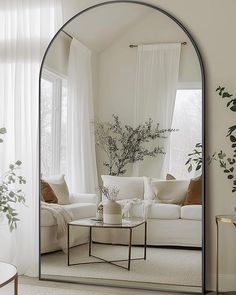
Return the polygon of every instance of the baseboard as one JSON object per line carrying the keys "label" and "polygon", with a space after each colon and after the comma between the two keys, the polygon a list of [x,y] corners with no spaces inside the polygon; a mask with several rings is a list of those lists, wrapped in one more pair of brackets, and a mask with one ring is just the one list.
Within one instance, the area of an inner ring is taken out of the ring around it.
{"label": "baseboard", "polygon": [[[226,274],[220,274],[219,277],[219,291],[231,291],[236,290],[236,275]],[[216,287],[216,276],[214,275],[210,275],[208,278],[206,286],[207,291],[208,290],[215,291]]]}

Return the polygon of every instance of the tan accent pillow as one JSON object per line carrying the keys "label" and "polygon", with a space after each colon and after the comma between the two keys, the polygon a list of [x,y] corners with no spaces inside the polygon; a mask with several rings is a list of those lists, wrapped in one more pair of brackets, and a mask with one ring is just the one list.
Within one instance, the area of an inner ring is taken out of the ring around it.
{"label": "tan accent pillow", "polygon": [[40,194],[41,196],[41,201],[44,201],[48,203],[58,203],[58,200],[53,190],[49,184],[45,181],[41,179],[41,188],[40,186],[41,190]]}
{"label": "tan accent pillow", "polygon": [[184,203],[184,205],[201,205],[202,203],[202,183],[201,176],[196,178],[191,179],[186,196]]}
{"label": "tan accent pillow", "polygon": [[169,174],[166,175],[166,180],[176,180],[176,179],[173,175]]}
{"label": "tan accent pillow", "polygon": [[58,204],[63,205],[69,204],[70,203],[69,196],[69,192],[67,184],[65,180],[64,175],[57,175],[53,176],[49,177],[51,178],[47,178],[47,181],[54,192],[58,200]]}

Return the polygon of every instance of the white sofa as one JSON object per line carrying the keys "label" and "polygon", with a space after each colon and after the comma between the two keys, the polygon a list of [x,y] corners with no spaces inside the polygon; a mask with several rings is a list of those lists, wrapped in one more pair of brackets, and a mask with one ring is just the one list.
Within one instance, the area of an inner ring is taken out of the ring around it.
{"label": "white sofa", "polygon": [[[167,181],[147,178],[145,177],[118,177],[117,176],[102,176],[104,186],[116,186],[120,191],[118,197],[120,200],[129,199],[151,200],[151,204],[148,208],[147,215],[148,228],[147,239],[147,245],[183,246],[192,247],[201,247],[202,243],[202,205],[189,205],[183,206],[172,203],[176,202],[178,203],[184,200],[189,184],[189,180]],[[128,244],[128,231],[117,229],[95,229],[93,232],[93,241],[103,243]],[[133,204],[129,211],[129,217],[139,218],[143,218],[143,204]],[[133,244],[143,244],[143,228],[139,227],[133,231]]]}
{"label": "white sofa", "polygon": [[[98,201],[97,195],[93,194],[79,194],[77,195],[71,195],[69,204],[65,205],[61,205],[72,214],[74,220],[82,218],[96,217],[96,212]],[[41,208],[41,254],[50,252],[62,249],[61,248],[58,242],[57,235],[57,224],[55,219],[50,211]],[[71,229],[71,242],[72,246],[75,245],[87,242],[89,237],[89,230],[86,228],[80,228],[78,233],[78,228],[75,227]]]}

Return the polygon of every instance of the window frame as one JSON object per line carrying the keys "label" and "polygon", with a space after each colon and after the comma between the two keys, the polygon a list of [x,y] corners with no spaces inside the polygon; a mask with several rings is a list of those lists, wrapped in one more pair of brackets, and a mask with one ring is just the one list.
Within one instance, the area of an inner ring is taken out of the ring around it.
{"label": "window frame", "polygon": [[[64,80],[67,81],[67,77],[63,75],[57,73],[53,70],[47,67],[45,67],[42,72],[41,78],[52,83],[52,120],[51,122],[52,126],[51,133],[52,131],[51,144],[52,151],[51,156],[51,167],[49,171],[50,175],[55,175],[60,174],[61,158],[61,127],[62,121],[61,123],[62,115],[61,116],[62,108],[62,89]],[[42,83],[41,86],[42,88]]]}

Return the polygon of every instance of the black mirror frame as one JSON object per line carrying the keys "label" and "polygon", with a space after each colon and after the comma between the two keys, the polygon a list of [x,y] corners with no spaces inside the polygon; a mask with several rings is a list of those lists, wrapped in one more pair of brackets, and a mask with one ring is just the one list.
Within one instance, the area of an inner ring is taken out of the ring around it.
{"label": "black mirror frame", "polygon": [[[202,156],[202,193],[203,191],[202,202],[203,206],[202,207],[202,294],[206,294],[206,277],[205,273],[206,265],[205,229],[205,211],[206,211],[205,207],[206,203],[205,196],[206,189],[205,188],[205,95],[206,91],[205,80],[205,70],[203,61],[202,56],[198,47],[194,39],[187,28],[175,17],[171,14],[165,10],[154,5],[140,1],[126,0],[114,0],[100,3],[89,7],[81,11],[68,20],[57,32],[53,38],[50,42],[44,54],[41,64],[39,78],[39,117],[40,119],[41,108],[40,104],[41,90],[41,78],[43,67],[44,62],[49,49],[55,39],[62,29],[69,23],[74,19],[85,12],[98,7],[111,4],[124,3],[128,3],[141,5],[149,7],[162,13],[175,22],[186,34],[190,40],[193,46],[198,57],[199,62],[201,71],[202,95]],[[39,194],[39,280],[54,281],[59,281],[57,280],[45,279],[41,277],[41,251],[40,247],[41,243],[41,236],[40,225],[41,221],[40,198],[40,191]],[[39,177],[41,172],[40,158],[41,134],[40,127],[41,129],[41,123],[39,118]],[[40,176],[39,178],[39,188],[40,186]]]}

